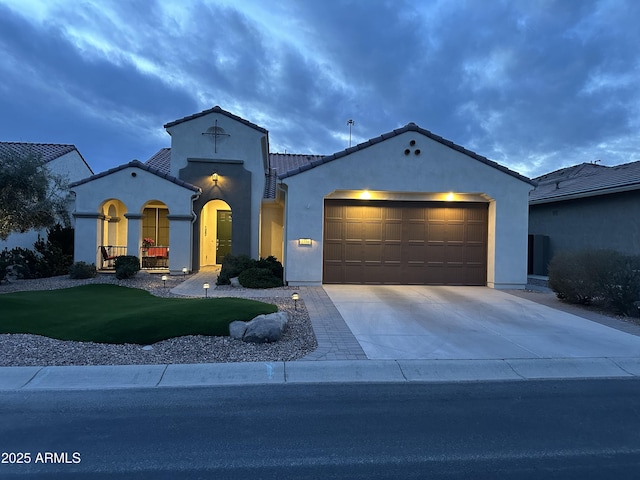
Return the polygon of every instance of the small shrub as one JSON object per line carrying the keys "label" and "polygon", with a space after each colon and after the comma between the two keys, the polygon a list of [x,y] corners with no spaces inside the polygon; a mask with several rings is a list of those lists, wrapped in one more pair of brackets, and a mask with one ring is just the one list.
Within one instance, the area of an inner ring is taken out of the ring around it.
{"label": "small shrub", "polygon": [[10,256],[9,250],[6,247],[0,254],[0,283],[2,283],[6,278],[8,272],[8,268],[11,264],[9,260]]}
{"label": "small shrub", "polygon": [[96,276],[97,272],[95,264],[88,264],[82,261],[72,264],[69,268],[69,274],[70,278],[75,279],[83,279],[92,278]]}
{"label": "small shrub", "polygon": [[9,267],[13,266],[17,277],[23,279],[34,279],[40,277],[38,268],[39,264],[39,257],[37,253],[31,250],[19,247],[16,247],[7,251],[5,259]]}
{"label": "small shrub", "polygon": [[241,272],[255,266],[255,260],[252,260],[248,255],[240,255],[236,256],[230,255],[226,255],[223,261],[220,273],[217,280],[217,285],[226,285],[230,284],[230,279],[239,276]]}
{"label": "small shrub", "polygon": [[239,281],[241,285],[247,288],[261,289],[278,287],[283,285],[282,278],[275,277],[269,268],[250,268],[240,273],[239,277]]}
{"label": "small shrub", "polygon": [[270,270],[273,276],[279,278],[281,281],[283,278],[283,267],[281,263],[273,256],[269,256],[266,258],[262,258],[257,261],[256,268],[266,268]]}
{"label": "small shrub", "polygon": [[631,316],[638,316],[640,312],[637,306],[636,302],[640,301],[640,256],[624,256],[619,254],[612,262],[610,275],[607,277],[602,289],[606,307],[616,313]]}
{"label": "small shrub", "polygon": [[140,261],[137,256],[127,255],[116,257],[114,262],[115,272],[116,278],[121,279],[128,279],[134,277],[140,269]]}
{"label": "small shrub", "polygon": [[618,252],[610,250],[585,250],[577,252],[562,252],[553,257],[549,265],[549,285],[560,299],[564,299],[572,303],[589,304],[597,304],[616,313],[628,315],[638,315],[638,309],[634,303],[640,300],[640,256],[626,256]]}

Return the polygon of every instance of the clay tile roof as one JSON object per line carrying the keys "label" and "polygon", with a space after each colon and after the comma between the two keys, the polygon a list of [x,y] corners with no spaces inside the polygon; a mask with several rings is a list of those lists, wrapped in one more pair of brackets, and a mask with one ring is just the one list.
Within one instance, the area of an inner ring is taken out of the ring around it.
{"label": "clay tile roof", "polygon": [[307,167],[313,162],[324,157],[320,155],[295,154],[281,153],[270,153],[269,156],[271,169],[266,176],[266,180],[264,198],[275,198],[276,194],[276,183],[278,176],[283,173],[298,170]]}
{"label": "clay tile roof", "polygon": [[222,109],[220,106],[214,106],[213,108],[188,116],[182,118],[168,123],[164,125],[165,129],[179,124],[187,121],[207,115],[211,113],[219,113],[250,127],[262,133],[267,134],[268,132],[267,130],[257,125],[231,113]]}
{"label": "clay tile roof", "polygon": [[75,150],[86,165],[92,171],[91,169],[78,150],[75,145],[67,144],[33,143],[23,142],[0,142],[0,153],[8,152],[17,153],[31,153],[40,156],[46,164],[64,155]]}
{"label": "clay tile roof", "polygon": [[169,174],[171,166],[171,148],[162,148],[144,163],[148,166],[157,170],[163,173]]}
{"label": "clay tile roof", "polygon": [[168,172],[164,172],[143,163],[138,160],[132,160],[131,162],[121,165],[100,173],[70,184],[70,188],[84,184],[99,178],[105,177],[113,173],[132,167],[138,168],[165,179],[173,183],[191,190],[195,192],[201,192],[200,188],[170,175]]}
{"label": "clay tile roof", "polygon": [[538,185],[529,195],[529,200],[531,204],[559,201],[580,197],[592,196],[622,191],[640,189],[640,161],[637,161],[612,167],[590,163],[585,163],[557,170],[536,178]]}
{"label": "clay tile roof", "polygon": [[409,123],[403,127],[383,134],[367,141],[328,156],[321,156],[304,165],[299,166],[278,174],[278,178],[283,179],[295,175],[304,171],[343,157],[357,151],[362,150],[383,141],[409,131],[417,132],[439,143],[443,144],[472,158],[486,164],[520,180],[535,186],[535,182],[528,178],[499,164],[498,163],[456,144],[418,126],[414,123]]}

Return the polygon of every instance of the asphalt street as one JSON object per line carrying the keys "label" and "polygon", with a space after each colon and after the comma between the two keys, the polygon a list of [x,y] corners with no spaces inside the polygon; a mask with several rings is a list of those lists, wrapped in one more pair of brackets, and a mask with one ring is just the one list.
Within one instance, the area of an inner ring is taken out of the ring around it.
{"label": "asphalt street", "polygon": [[0,453],[0,479],[26,478],[229,479],[347,478],[351,479],[446,478],[580,478],[636,478],[640,462],[640,379],[623,379],[516,381],[451,383],[337,384],[293,384],[184,388],[71,391],[16,391],[0,393]]}

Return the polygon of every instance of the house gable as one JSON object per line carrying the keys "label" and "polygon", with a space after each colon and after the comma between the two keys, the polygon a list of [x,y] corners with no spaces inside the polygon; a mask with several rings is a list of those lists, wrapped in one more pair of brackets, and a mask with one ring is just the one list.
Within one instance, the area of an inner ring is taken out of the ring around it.
{"label": "house gable", "polygon": [[187,168],[189,160],[200,161],[207,160],[225,162],[231,161],[244,163],[247,170],[264,174],[268,168],[268,133],[265,129],[223,110],[217,106],[211,109],[166,124],[165,128],[171,136],[171,172],[173,176],[179,177],[181,170]]}

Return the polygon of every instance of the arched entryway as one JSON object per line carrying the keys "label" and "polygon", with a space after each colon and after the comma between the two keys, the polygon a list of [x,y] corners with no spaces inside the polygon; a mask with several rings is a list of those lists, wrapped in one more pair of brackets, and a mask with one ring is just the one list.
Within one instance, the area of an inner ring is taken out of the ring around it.
{"label": "arched entryway", "polygon": [[101,227],[99,234],[99,243],[97,247],[97,264],[99,269],[112,268],[114,258],[121,255],[126,255],[127,251],[127,231],[128,223],[125,216],[127,209],[124,203],[117,199],[111,199],[104,202],[100,208],[100,212],[102,220]]}
{"label": "arched entryway", "polygon": [[203,206],[200,216],[200,267],[216,265],[221,264],[224,256],[231,253],[232,249],[231,239],[232,237],[232,216],[231,207],[224,200],[211,200]]}

